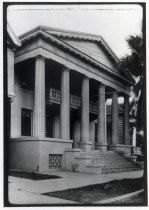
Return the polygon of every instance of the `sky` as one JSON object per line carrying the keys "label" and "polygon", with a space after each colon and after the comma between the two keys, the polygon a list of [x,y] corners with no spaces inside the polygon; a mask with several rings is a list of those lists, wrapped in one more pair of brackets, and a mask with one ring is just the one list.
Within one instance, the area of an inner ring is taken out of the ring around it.
{"label": "sky", "polygon": [[79,31],[84,32],[90,33],[102,36],[113,50],[118,57],[120,58],[130,53],[126,40],[130,35],[138,35],[141,33],[142,15],[142,7],[134,4],[130,5],[118,4],[120,5],[21,5],[9,6],[7,12],[7,19],[10,25],[13,30],[18,36],[23,33],[39,25],[41,25],[69,30]]}

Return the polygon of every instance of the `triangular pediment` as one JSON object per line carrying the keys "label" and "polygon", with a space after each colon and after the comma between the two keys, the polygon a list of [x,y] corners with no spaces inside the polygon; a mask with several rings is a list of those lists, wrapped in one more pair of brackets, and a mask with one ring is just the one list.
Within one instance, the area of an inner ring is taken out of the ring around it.
{"label": "triangular pediment", "polygon": [[24,41],[33,36],[35,37],[36,35],[41,34],[48,39],[50,40],[48,41],[53,41],[57,44],[74,53],[85,59],[89,62],[113,74],[117,74],[123,77],[128,81],[132,81],[131,76],[127,72],[119,70],[116,66],[116,65],[119,61],[119,60],[109,46],[101,36],[86,33],[78,32],[71,31],[53,28],[52,28],[41,26],[38,27],[22,35],[20,38]]}
{"label": "triangular pediment", "polygon": [[66,33],[63,32],[65,31],[55,31],[53,32],[52,30],[44,29],[45,32],[52,35],[60,40],[64,42],[73,48],[83,53],[88,56],[92,59],[97,60],[95,61],[99,62],[112,69],[114,68],[115,64],[114,60],[112,60],[110,56],[105,52],[103,46],[101,48],[99,40],[101,38],[99,37],[93,37],[82,34],[78,32],[79,33],[74,32],[74,35],[72,32],[68,34],[68,32]]}
{"label": "triangular pediment", "polygon": [[114,68],[114,66],[112,62],[106,54],[98,45],[98,44],[92,41],[84,40],[79,40],[81,39],[75,40],[77,39],[60,38],[60,39],[74,48],[78,50],[87,55],[93,59],[99,62],[112,69]]}

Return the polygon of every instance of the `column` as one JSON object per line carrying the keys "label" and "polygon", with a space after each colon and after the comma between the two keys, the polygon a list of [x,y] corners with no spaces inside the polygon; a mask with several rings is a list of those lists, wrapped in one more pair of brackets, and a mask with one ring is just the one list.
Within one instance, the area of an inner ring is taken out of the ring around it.
{"label": "column", "polygon": [[112,144],[117,144],[119,143],[118,138],[118,95],[115,91],[115,93],[113,93],[112,102]]}
{"label": "column", "polygon": [[37,58],[36,56],[35,67],[35,97],[34,118],[34,136],[39,137],[45,137],[45,60],[42,56],[38,56]]}
{"label": "column", "polygon": [[132,142],[132,147],[136,147],[136,127],[133,127],[133,131]]}
{"label": "column", "polygon": [[9,97],[11,101],[13,101],[15,96],[14,91],[14,51],[8,48],[7,49],[7,87],[8,97]]}
{"label": "column", "polygon": [[69,81],[69,70],[66,68],[62,70],[61,81],[61,96],[60,113],[60,138],[67,140],[71,139],[70,138],[70,98]]}
{"label": "column", "polygon": [[129,132],[129,96],[125,96],[124,99],[124,144],[126,145],[130,145]]}
{"label": "column", "polygon": [[92,144],[89,140],[89,78],[85,76],[84,75],[82,82],[82,87],[81,91],[82,95],[81,114],[81,138],[79,144],[81,149],[85,150],[86,151],[91,149],[91,144]]}
{"label": "column", "polygon": [[97,140],[96,147],[94,147],[98,150],[105,151],[107,150],[107,142],[105,132],[106,132],[105,123],[105,119],[106,121],[105,116],[105,85],[101,84],[99,87],[98,92],[98,116],[97,133]]}

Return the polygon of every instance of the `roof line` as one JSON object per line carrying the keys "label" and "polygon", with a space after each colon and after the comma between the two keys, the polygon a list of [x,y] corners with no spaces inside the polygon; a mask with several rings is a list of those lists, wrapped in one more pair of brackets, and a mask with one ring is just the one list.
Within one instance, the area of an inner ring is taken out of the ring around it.
{"label": "roof line", "polygon": [[108,49],[115,57],[118,62],[119,60],[119,58],[117,56],[108,44],[102,36],[101,38],[102,42],[103,42],[105,47],[108,48]]}
{"label": "roof line", "polygon": [[7,31],[12,40],[16,46],[21,46],[21,43],[19,39],[13,31],[8,22],[7,23]]}
{"label": "roof line", "polygon": [[68,30],[57,28],[48,27],[44,26],[40,26],[41,29],[46,30],[53,30],[57,32],[70,33],[73,35],[76,35],[81,36],[88,39],[93,39],[94,41],[98,41],[103,42],[105,47],[111,52],[117,61],[120,59],[117,57],[117,56],[110,47],[103,37],[99,35],[97,35],[90,33],[76,31],[70,30]]}
{"label": "roof line", "polygon": [[[131,81],[129,81],[120,75],[113,71],[111,70],[113,69],[111,69],[97,61],[89,56],[81,52],[77,49],[76,49],[68,44],[67,44],[64,42],[63,42],[55,37],[54,37],[50,34],[44,31],[42,31],[41,27],[39,32],[39,30],[35,30],[33,31],[32,36],[34,32],[34,36],[35,36],[41,33],[42,35],[47,37],[51,39],[51,40],[56,42],[64,47],[68,49],[76,54],[81,55],[79,56],[86,58],[84,59],[88,60],[98,66],[102,68],[103,68],[110,73],[111,73],[127,82],[132,84]],[[27,37],[26,36],[27,39],[31,38],[31,35],[31,34],[30,34],[27,35],[30,36],[30,37]],[[26,41],[24,40],[23,39],[25,39],[25,37],[20,39],[22,39],[22,40],[22,41]]]}
{"label": "roof line", "polygon": [[[107,43],[103,38],[102,36],[89,33],[75,31],[62,29],[58,28],[49,27],[40,25],[34,28],[35,29],[29,30],[29,31],[25,33],[18,37],[21,38],[23,38],[21,37],[28,35],[26,34],[31,33],[38,30],[49,30],[51,34],[52,33],[58,33],[56,32],[62,33],[64,33],[60,35],[63,36],[69,36],[69,37],[71,36],[75,38],[86,39],[95,41],[99,42],[108,50],[110,54],[116,61],[117,63],[119,60],[119,58],[117,56],[110,47]],[[75,36],[77,37],[74,37]]]}
{"label": "roof line", "polygon": [[57,32],[69,33],[82,36],[86,36],[91,38],[98,39],[100,40],[101,38],[101,36],[89,33],[82,32],[70,30],[61,29],[59,28],[49,27],[41,25],[40,25],[36,27],[31,30],[30,30],[26,32],[21,35],[20,34],[20,38],[22,38],[22,36],[27,35],[25,34],[32,32],[30,31],[34,31],[38,29],[45,30],[49,30]]}

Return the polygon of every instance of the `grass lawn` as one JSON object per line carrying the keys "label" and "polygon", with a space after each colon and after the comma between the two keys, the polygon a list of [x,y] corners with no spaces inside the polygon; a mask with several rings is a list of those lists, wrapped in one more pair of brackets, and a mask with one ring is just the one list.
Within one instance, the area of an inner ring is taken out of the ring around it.
{"label": "grass lawn", "polygon": [[65,190],[53,192],[45,193],[43,194],[48,196],[60,198],[75,201],[81,203],[90,204],[101,200],[110,198],[115,197],[129,193],[134,192],[141,189],[144,189],[144,181],[143,177],[141,178],[133,179],[129,179],[117,180],[111,181],[107,183],[91,185],[83,187],[76,188]]}
{"label": "grass lawn", "polygon": [[8,175],[11,176],[22,178],[24,178],[34,180],[41,180],[50,179],[54,179],[61,178],[60,176],[52,175],[44,174],[40,174],[35,172],[31,172],[19,171],[9,170]]}

